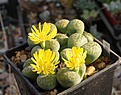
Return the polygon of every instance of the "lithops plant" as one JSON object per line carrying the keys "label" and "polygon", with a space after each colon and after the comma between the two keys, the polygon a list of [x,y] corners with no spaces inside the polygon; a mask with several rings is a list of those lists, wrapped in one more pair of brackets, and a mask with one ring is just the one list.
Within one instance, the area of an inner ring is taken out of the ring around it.
{"label": "lithops plant", "polygon": [[46,40],[45,43],[45,49],[51,49],[53,51],[58,51],[60,49],[60,45],[58,41],[54,39],[49,39],[51,40]]}
{"label": "lithops plant", "polygon": [[[28,33],[28,37],[36,46],[36,44],[40,44],[42,48],[45,48],[45,41],[48,40],[52,39],[56,36],[57,32],[57,29],[55,28],[53,28],[54,26],[51,24],[49,24],[45,22],[44,23],[42,26],[40,22],[37,29],[34,25],[32,25],[31,32]],[[52,25],[53,27],[52,26],[53,29],[52,31],[51,27]]]}
{"label": "lithops plant", "polygon": [[49,90],[54,89],[57,85],[56,75],[52,74],[46,75],[42,75],[40,74],[37,78],[37,83],[39,86],[40,87],[45,90]]}
{"label": "lithops plant", "polygon": [[88,42],[86,37],[83,35],[79,33],[75,33],[71,35],[68,39],[68,44],[67,42],[68,46],[69,48],[70,46],[70,48],[74,46],[79,47],[80,47],[87,43]]}
{"label": "lithops plant", "polygon": [[85,31],[84,30],[83,35],[87,38],[88,42],[93,41],[94,41],[94,38],[91,33],[89,33]]}
{"label": "lithops plant", "polygon": [[62,86],[65,88],[67,88],[75,85],[81,82],[85,73],[86,69],[85,61],[86,55],[86,50],[84,53],[83,48],[78,47],[77,49],[77,47],[73,47],[71,51],[71,54],[69,50],[66,50],[65,56],[66,54],[66,59],[63,57],[62,59],[64,62],[66,66],[65,68],[61,68],[57,73],[57,79],[58,81],[61,85]]}
{"label": "lithops plant", "polygon": [[56,62],[59,61],[60,57],[59,51],[52,51],[55,53],[56,57],[57,57]]}
{"label": "lithops plant", "polygon": [[30,66],[30,64],[34,64],[34,63],[30,58],[26,60],[23,65],[23,68]]}
{"label": "lithops plant", "polygon": [[57,73],[57,79],[59,83],[60,83],[62,87],[66,88],[71,87],[81,82],[81,78],[79,74],[77,72],[73,71],[72,71],[66,68],[64,68],[60,69]]}
{"label": "lithops plant", "polygon": [[61,61],[62,59],[63,58],[67,60],[66,50],[67,52],[67,49],[70,53],[71,55],[72,53],[72,49],[71,48],[67,48],[63,49],[60,53]]}
{"label": "lithops plant", "polygon": [[67,27],[67,29],[69,36],[73,34],[74,33],[78,33],[83,34],[84,30],[84,25],[83,21],[82,21],[78,19],[74,19],[70,21]]}
{"label": "lithops plant", "polygon": [[100,45],[96,42],[89,42],[82,46],[83,49],[87,51],[87,56],[85,62],[86,60],[85,64],[88,65],[95,61],[101,54],[102,53],[102,49]]}
{"label": "lithops plant", "polygon": [[33,47],[37,45],[35,44],[34,43],[30,38],[27,38],[27,42],[30,48],[34,48]]}
{"label": "lithops plant", "polygon": [[57,28],[55,24],[51,23],[46,23],[49,24],[50,24],[50,28],[49,32],[50,34],[53,30],[57,31]]}
{"label": "lithops plant", "polygon": [[56,35],[56,40],[60,43],[60,47],[61,46],[67,45],[68,37],[68,36],[64,34],[59,33]]}
{"label": "lithops plant", "polygon": [[60,44],[60,50],[58,51],[60,51],[67,47],[68,38],[69,37],[64,34],[59,33],[56,35],[56,39]]}
{"label": "lithops plant", "polygon": [[60,33],[66,34],[67,32],[67,26],[69,22],[69,20],[67,19],[60,19],[62,20],[58,20],[55,24]]}
{"label": "lithops plant", "polygon": [[45,90],[50,90],[56,87],[57,82],[56,77],[56,72],[55,74],[56,70],[55,69],[59,66],[57,66],[59,62],[58,60],[57,62],[58,58],[57,54],[53,51],[49,50],[51,49],[43,50],[45,49],[41,49],[37,51],[36,51],[33,55],[31,59],[35,64],[30,64],[33,68],[33,70],[32,71],[40,75],[38,76],[36,81],[39,87]]}
{"label": "lithops plant", "polygon": [[31,51],[31,55],[32,55],[38,50],[42,48],[40,46],[36,46],[34,47],[33,47]]}
{"label": "lithops plant", "polygon": [[81,81],[82,81],[86,72],[86,67],[87,69],[86,64],[81,64],[79,68],[79,72],[78,73],[80,76],[81,77]]}
{"label": "lithops plant", "polygon": [[28,66],[26,67],[22,70],[22,73],[28,78],[33,81],[35,81],[38,75],[38,74],[32,71],[33,69],[33,67],[32,66]]}

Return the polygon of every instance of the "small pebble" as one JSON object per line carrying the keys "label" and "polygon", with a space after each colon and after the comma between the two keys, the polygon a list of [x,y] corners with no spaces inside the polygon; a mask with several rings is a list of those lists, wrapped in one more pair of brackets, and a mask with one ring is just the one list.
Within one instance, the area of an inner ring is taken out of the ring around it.
{"label": "small pebble", "polygon": [[27,55],[23,54],[25,55],[22,55],[20,56],[21,62],[25,62],[27,59]]}
{"label": "small pebble", "polygon": [[20,57],[21,56],[21,52],[19,50],[16,55],[16,57]]}
{"label": "small pebble", "polygon": [[89,66],[86,71],[86,75],[90,76],[91,75],[96,71],[94,70],[96,70],[94,66]]}
{"label": "small pebble", "polygon": [[106,63],[104,62],[100,62],[102,63],[97,64],[97,67],[100,69],[102,69],[106,67]]}

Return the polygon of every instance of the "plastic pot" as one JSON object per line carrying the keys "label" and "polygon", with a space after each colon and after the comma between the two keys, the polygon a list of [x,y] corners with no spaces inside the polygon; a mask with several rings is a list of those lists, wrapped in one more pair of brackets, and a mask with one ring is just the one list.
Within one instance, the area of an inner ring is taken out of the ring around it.
{"label": "plastic pot", "polygon": [[[112,62],[113,63],[102,70],[96,73],[88,78],[84,80],[80,83],[79,84],[64,90],[60,91],[57,95],[111,95],[112,87],[113,77],[114,71],[117,66],[120,62],[120,57],[115,53],[111,50],[110,51],[110,59]],[[27,79],[14,64],[10,59],[11,57],[15,55],[15,51],[17,51],[25,49],[28,45],[26,42],[25,44],[23,44],[17,47],[12,48],[8,50],[4,53],[4,58],[10,65],[12,69],[15,76],[16,80],[17,81],[20,92],[23,95],[43,95],[44,93],[43,91],[38,89],[37,87],[36,89],[32,82]],[[102,55],[107,53],[106,49],[102,47],[103,51]],[[102,46],[103,46],[101,42],[96,39],[95,40]],[[106,56],[105,54],[104,56]]]}

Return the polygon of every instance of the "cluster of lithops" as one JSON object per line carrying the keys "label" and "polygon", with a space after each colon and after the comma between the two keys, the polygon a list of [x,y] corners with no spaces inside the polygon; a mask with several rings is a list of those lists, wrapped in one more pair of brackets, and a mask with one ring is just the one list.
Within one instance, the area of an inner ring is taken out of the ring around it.
{"label": "cluster of lithops", "polygon": [[[39,87],[45,90],[49,90],[53,89],[57,86],[58,82],[63,88],[68,88],[78,84],[84,79],[84,77],[86,70],[87,65],[88,65],[94,62],[101,54],[102,50],[100,45],[96,42],[94,40],[93,36],[89,33],[84,31],[84,24],[81,20],[77,19],[74,19],[70,21],[66,19],[58,20],[55,24],[49,23],[44,22],[44,24],[39,23],[38,27],[32,26],[31,30],[32,31],[28,33],[28,44],[31,49],[31,58],[26,60],[23,66],[23,68],[22,72],[26,77],[32,81],[36,81]],[[65,67],[61,68],[59,68],[59,67],[60,62],[61,63],[65,64]]]}

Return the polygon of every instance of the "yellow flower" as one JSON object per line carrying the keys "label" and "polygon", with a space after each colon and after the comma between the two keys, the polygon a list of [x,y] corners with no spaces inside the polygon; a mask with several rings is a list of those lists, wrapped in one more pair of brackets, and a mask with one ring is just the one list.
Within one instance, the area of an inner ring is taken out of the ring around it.
{"label": "yellow flower", "polygon": [[37,44],[44,41],[49,40],[55,37],[57,33],[57,29],[55,27],[52,31],[51,33],[50,30],[51,30],[50,27],[51,29],[50,24],[47,24],[48,23],[44,22],[43,28],[39,22],[39,25],[38,30],[33,24],[31,29],[32,33],[28,33],[28,37],[35,43],[33,44]]}
{"label": "yellow flower", "polygon": [[71,70],[75,70],[79,68],[80,65],[85,63],[85,60],[87,52],[86,51],[84,52],[83,48],[77,47],[72,47],[72,54],[69,54],[71,53],[67,50],[66,52],[67,60],[63,58],[65,65],[66,63],[66,67],[67,67]]}
{"label": "yellow flower", "polygon": [[37,51],[34,53],[32,59],[31,57],[32,61],[36,64],[30,64],[33,68],[33,72],[37,72],[37,74],[40,74],[41,73],[45,75],[50,74],[50,73],[53,74],[55,73],[55,69],[57,68],[57,63],[58,65],[59,61],[57,61],[57,55],[54,53],[56,52],[54,52],[49,49],[48,50],[40,49],[41,50]]}

